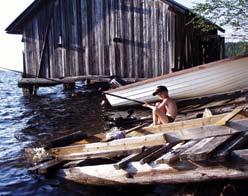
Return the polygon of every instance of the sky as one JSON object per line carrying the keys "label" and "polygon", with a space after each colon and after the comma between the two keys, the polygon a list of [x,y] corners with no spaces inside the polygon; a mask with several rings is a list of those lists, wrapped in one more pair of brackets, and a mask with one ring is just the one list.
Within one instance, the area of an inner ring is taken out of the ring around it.
{"label": "sky", "polygon": [[[0,7],[0,68],[2,67],[15,70],[22,71],[23,65],[22,53],[23,49],[23,44],[21,41],[21,35],[17,35],[9,34],[6,33],[5,30],[8,26],[12,22],[34,1],[32,0],[6,0]],[[187,7],[191,8],[193,4],[191,3],[196,2],[203,2],[203,0],[175,0],[179,3]]]}

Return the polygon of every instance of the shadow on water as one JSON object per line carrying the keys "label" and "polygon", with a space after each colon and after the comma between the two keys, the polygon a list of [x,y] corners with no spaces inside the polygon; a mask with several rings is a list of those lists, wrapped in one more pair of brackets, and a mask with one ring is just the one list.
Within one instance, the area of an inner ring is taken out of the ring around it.
{"label": "shadow on water", "polygon": [[28,98],[23,101],[24,106],[26,111],[22,114],[22,118],[28,118],[26,123],[26,127],[22,130],[18,136],[18,139],[23,140],[30,136],[37,141],[41,141],[49,139],[69,133],[81,130],[86,133],[94,134],[102,131],[107,129],[106,125],[102,119],[102,114],[103,112],[100,106],[101,97],[98,95],[85,96],[81,94],[74,94],[72,95],[69,91],[65,94],[61,94],[61,97],[52,97],[48,95],[44,96],[39,96]]}

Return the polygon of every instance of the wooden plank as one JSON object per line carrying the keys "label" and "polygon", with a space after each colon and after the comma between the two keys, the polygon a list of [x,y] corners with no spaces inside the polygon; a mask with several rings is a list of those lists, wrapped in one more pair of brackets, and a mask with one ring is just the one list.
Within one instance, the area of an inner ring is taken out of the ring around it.
{"label": "wooden plank", "polygon": [[71,154],[57,155],[55,156],[57,159],[66,161],[77,160],[86,159],[103,158],[109,158],[125,156],[135,153],[141,153],[143,148],[143,145],[142,147],[138,147],[130,148],[122,150],[123,149],[111,150],[101,150],[94,152],[70,153]]}
{"label": "wooden plank", "polygon": [[[161,133],[151,134],[145,136],[126,138],[122,139],[104,143],[95,143],[80,145],[69,146],[67,147],[53,148],[49,150],[49,154],[56,156],[64,155],[69,154],[88,152],[92,152],[92,153],[96,152],[100,150],[126,150],[136,148],[143,146],[151,146],[165,144],[166,142],[173,143],[182,141],[186,140],[197,139],[202,139],[208,137],[212,137],[224,135],[231,135],[238,132],[242,131],[246,131],[248,126],[247,127],[248,121],[246,120],[236,121],[231,123],[230,127],[214,126],[208,126],[197,128],[186,129],[176,132],[174,131],[165,133]],[[236,129],[232,128],[233,125]]]}
{"label": "wooden plank", "polygon": [[219,120],[219,121],[215,123],[215,125],[222,126],[224,125],[229,121],[236,115],[241,112],[244,108],[244,106],[240,106],[242,107],[238,107],[232,111],[232,112],[227,115],[222,119]]}
{"label": "wooden plank", "polygon": [[63,168],[71,168],[76,167],[85,162],[87,159],[82,159],[78,160],[72,161],[66,163],[66,164],[63,165]]}
{"label": "wooden plank", "polygon": [[248,132],[243,132],[245,133],[239,133],[234,139],[229,142],[221,149],[215,154],[217,155],[214,155],[214,159],[220,161],[224,161],[229,154],[230,151],[232,150],[236,150],[242,148],[247,144],[248,140]]}
{"label": "wooden plank", "polygon": [[50,160],[35,166],[28,169],[28,171],[33,172],[38,172],[39,174],[43,174],[47,173],[48,169],[50,168],[50,169],[58,165],[63,163],[63,161],[55,159],[51,159],[53,160]]}
{"label": "wooden plank", "polygon": [[77,1],[72,1],[69,6],[70,6],[70,18],[71,22],[70,26],[71,26],[70,32],[71,34],[70,39],[71,49],[70,54],[71,52],[71,66],[72,68],[71,75],[76,76],[80,75],[79,74],[79,59],[80,51],[79,49],[81,45],[81,43],[79,43],[79,29],[78,25],[79,25],[77,14],[78,13],[80,8],[77,5]]}
{"label": "wooden plank", "polygon": [[230,135],[243,131],[247,131],[248,129],[248,121],[246,120],[239,120],[241,121],[237,121],[229,123],[228,126],[218,126],[212,125],[196,128],[192,128],[184,129],[180,131],[175,132],[170,132],[164,133],[165,140],[170,143],[176,142],[184,140],[199,139],[203,139],[203,138],[219,136],[226,135]]}
{"label": "wooden plank", "polygon": [[128,163],[133,161],[137,161],[153,152],[161,148],[162,146],[163,145],[159,145],[157,146],[153,146],[144,150],[143,152],[130,155],[131,156],[126,157],[117,163],[113,165],[117,169],[121,169],[125,168]]}
{"label": "wooden plank", "polygon": [[74,143],[75,142],[81,140],[86,137],[88,136],[82,131],[78,131],[64,136],[59,137],[45,144],[45,148],[50,148],[59,147]]}
{"label": "wooden plank", "polygon": [[[158,132],[159,132],[178,131],[182,129],[198,127],[200,127],[208,125],[214,125],[217,121],[221,119],[227,115],[227,113],[224,114],[214,115],[215,116],[199,118],[195,119],[181,121],[165,124],[167,125],[159,125],[151,127],[145,127],[141,129],[145,132],[153,133]],[[246,118],[242,115],[236,115],[233,120],[236,119],[236,120],[239,119]]]}
{"label": "wooden plank", "polygon": [[156,164],[167,163],[167,164],[171,164],[179,160],[179,155],[182,151],[183,152],[194,145],[199,141],[197,140],[191,140],[185,143],[183,142],[178,144],[181,144],[179,145],[174,146],[177,148],[174,148],[169,152],[164,155],[156,160],[155,161]]}
{"label": "wooden plank", "polygon": [[241,162],[246,162],[247,164],[248,160],[248,149],[243,149],[241,150],[236,150],[232,151],[231,155],[231,159],[232,161]]}
{"label": "wooden plank", "polygon": [[215,151],[218,146],[230,139],[231,135],[228,135],[226,136],[212,137],[203,139],[190,148],[188,149],[184,152],[180,154],[180,159],[183,160],[187,160],[189,159],[193,161],[203,161],[210,157],[214,151]]}
{"label": "wooden plank", "polygon": [[115,45],[114,41],[113,41],[116,36],[116,30],[115,30],[117,25],[115,23],[116,19],[115,18],[115,14],[116,0],[108,0],[110,1],[110,5],[109,12],[110,13],[109,20],[109,25],[110,33],[109,37],[110,41],[109,50],[109,59],[110,71],[110,75],[114,75],[118,74],[116,72],[115,63],[116,65],[115,52]]}
{"label": "wooden plank", "polygon": [[[149,61],[149,57],[148,53],[150,48],[149,49],[148,27],[148,21],[149,13],[148,11],[141,16],[142,20],[142,35],[143,47],[142,51],[143,69],[143,74],[144,78],[148,78],[149,76],[148,67]],[[148,6],[148,1],[144,1],[142,5],[142,8],[144,11],[149,9]]]}
{"label": "wooden plank", "polygon": [[[163,133],[152,134],[144,136],[138,137],[127,138],[105,143],[94,143],[81,145],[77,145],[50,149],[47,153],[51,156],[57,157],[70,155],[74,155],[80,152],[80,156],[87,156],[87,152],[89,156],[93,156],[94,153],[99,153],[100,150],[105,152],[111,154],[111,151],[116,150],[122,150],[126,151],[130,150],[137,149],[143,146],[151,146],[165,144],[167,140],[170,142],[179,142],[183,140],[197,139],[201,139],[207,137],[212,137],[220,135],[231,135],[238,132],[247,130],[247,120],[239,120],[241,121],[236,121],[229,124],[231,127],[207,126],[201,128],[195,129],[197,128],[191,129],[182,130],[179,132],[170,132],[165,134]],[[232,127],[238,128],[238,130],[231,128]]]}
{"label": "wooden plank", "polygon": [[166,142],[162,134],[158,133],[160,134],[153,134],[145,136],[128,138],[121,139],[108,142],[101,142],[86,144],[76,145],[64,147],[55,148],[51,148],[48,152],[53,156],[59,156],[71,154],[82,153],[96,153],[100,151],[104,151],[123,150],[127,150],[132,149],[139,148],[143,146],[148,146],[161,145],[166,143]]}
{"label": "wooden plank", "polygon": [[167,144],[161,147],[157,150],[151,153],[145,157],[140,160],[140,163],[143,164],[150,162],[156,159],[166,152],[176,144],[172,144],[168,143]]}

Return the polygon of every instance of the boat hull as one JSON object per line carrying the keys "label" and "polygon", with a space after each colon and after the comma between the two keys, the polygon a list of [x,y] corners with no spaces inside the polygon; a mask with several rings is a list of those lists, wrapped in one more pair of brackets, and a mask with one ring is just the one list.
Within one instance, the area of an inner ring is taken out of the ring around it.
{"label": "boat hull", "polygon": [[216,94],[234,91],[241,89],[247,88],[248,84],[248,74],[247,70],[248,66],[248,56],[243,56],[241,57],[231,58],[222,60],[181,71],[150,79],[121,87],[111,90],[107,91],[106,97],[112,106],[135,105],[139,103],[113,96],[111,95],[115,95],[130,99],[146,102],[153,102],[158,100],[158,97],[151,95],[157,85],[164,85],[168,87],[169,93],[171,97],[177,100],[206,96]]}
{"label": "boat hull", "polygon": [[247,179],[248,175],[248,171],[242,171],[238,169],[230,168],[222,166],[208,167],[198,167],[194,169],[187,168],[190,166],[185,166],[185,170],[181,169],[181,171],[166,164],[162,164],[154,165],[143,164],[143,165],[138,162],[133,162],[128,165],[128,168],[124,170],[116,170],[112,164],[92,166],[78,167],[60,170],[57,175],[67,180],[82,184],[95,185],[140,185],[163,184],[172,184],[183,183],[198,182],[207,181],[220,179]]}

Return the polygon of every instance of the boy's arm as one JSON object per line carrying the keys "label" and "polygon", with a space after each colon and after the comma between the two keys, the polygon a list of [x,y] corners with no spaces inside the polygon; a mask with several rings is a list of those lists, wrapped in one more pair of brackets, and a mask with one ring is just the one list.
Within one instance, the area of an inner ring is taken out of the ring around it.
{"label": "boy's arm", "polygon": [[146,107],[152,109],[152,110],[156,108],[156,107],[147,103],[146,103],[141,106]]}

